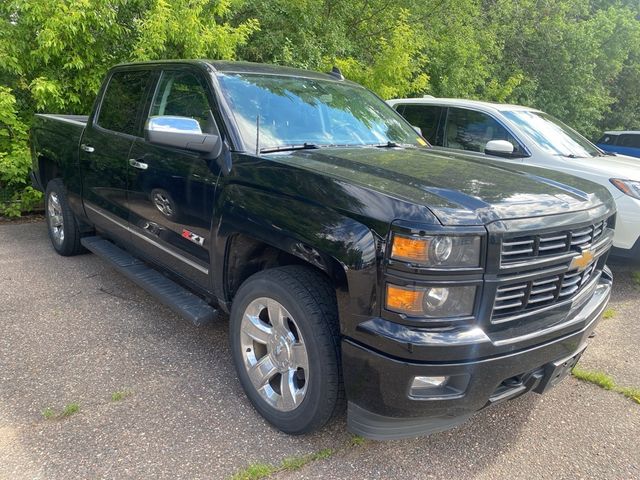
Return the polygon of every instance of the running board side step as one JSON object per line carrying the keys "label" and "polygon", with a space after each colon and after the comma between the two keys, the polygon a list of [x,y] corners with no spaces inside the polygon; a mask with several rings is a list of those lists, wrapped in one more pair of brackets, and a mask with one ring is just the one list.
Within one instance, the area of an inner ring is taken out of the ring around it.
{"label": "running board side step", "polygon": [[197,326],[202,326],[214,320],[218,311],[199,297],[131,255],[111,242],[99,236],[83,237],[80,243],[86,248],[109,263],[110,265],[171,309]]}

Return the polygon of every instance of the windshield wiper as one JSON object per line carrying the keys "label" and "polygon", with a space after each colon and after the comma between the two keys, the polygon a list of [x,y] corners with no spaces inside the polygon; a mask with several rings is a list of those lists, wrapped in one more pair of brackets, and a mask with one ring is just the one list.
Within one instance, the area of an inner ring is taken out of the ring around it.
{"label": "windshield wiper", "polygon": [[309,143],[304,142],[304,144],[292,145],[287,145],[270,147],[266,147],[259,150],[260,153],[269,153],[286,151],[290,151],[312,149],[317,149],[321,147],[317,144]]}
{"label": "windshield wiper", "polygon": [[400,147],[401,145],[397,143],[392,141],[389,141],[385,143],[375,144],[367,145],[370,146],[374,146],[378,148],[393,148]]}

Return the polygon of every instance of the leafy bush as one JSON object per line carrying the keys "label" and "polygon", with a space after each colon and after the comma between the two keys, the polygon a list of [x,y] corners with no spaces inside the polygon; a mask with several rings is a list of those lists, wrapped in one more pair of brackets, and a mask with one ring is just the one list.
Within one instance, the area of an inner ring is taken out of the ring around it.
{"label": "leafy bush", "polygon": [[29,186],[28,128],[35,112],[88,113],[107,68],[120,62],[174,58],[239,59],[326,70],[338,64],[347,77],[364,84],[385,98],[428,94],[526,104],[547,111],[591,137],[606,129],[640,129],[640,6],[636,0],[518,0],[294,0],[4,0],[0,2],[0,215],[18,215],[39,201],[40,195]]}
{"label": "leafy bush", "polygon": [[29,174],[31,163],[27,141],[26,125],[18,119],[16,112],[16,100],[9,88],[0,86],[0,215],[12,217],[20,216],[21,212],[33,208],[41,198],[41,194],[29,185]]}

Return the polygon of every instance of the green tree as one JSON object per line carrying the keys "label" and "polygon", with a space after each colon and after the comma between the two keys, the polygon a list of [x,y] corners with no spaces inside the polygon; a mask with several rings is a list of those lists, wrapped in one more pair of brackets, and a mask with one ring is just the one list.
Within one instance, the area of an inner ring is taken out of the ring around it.
{"label": "green tree", "polygon": [[254,19],[233,27],[224,20],[236,3],[229,0],[214,2],[203,0],[5,0],[0,6],[0,126],[3,136],[0,140],[0,202],[0,214],[14,215],[33,206],[39,199],[38,193],[28,186],[29,159],[26,134],[34,113],[46,111],[65,113],[88,113],[107,69],[123,61],[177,57],[188,58],[200,57],[233,58],[236,49],[258,26]]}

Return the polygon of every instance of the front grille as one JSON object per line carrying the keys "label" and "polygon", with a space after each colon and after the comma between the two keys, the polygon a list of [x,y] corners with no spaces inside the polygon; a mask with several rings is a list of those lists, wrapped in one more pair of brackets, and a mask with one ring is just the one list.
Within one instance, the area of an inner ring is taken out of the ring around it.
{"label": "front grille", "polygon": [[501,246],[501,265],[517,262],[521,262],[537,258],[557,255],[573,251],[577,251],[581,248],[587,248],[603,236],[606,229],[606,219],[593,225],[568,230],[549,233],[512,237],[503,239]]}
{"label": "front grille", "polygon": [[497,288],[493,309],[492,319],[498,319],[546,306],[570,298],[584,285],[590,280],[596,270],[597,261],[594,261],[583,270],[573,270],[563,273],[557,273],[539,277],[526,281],[516,281],[502,285]]}

